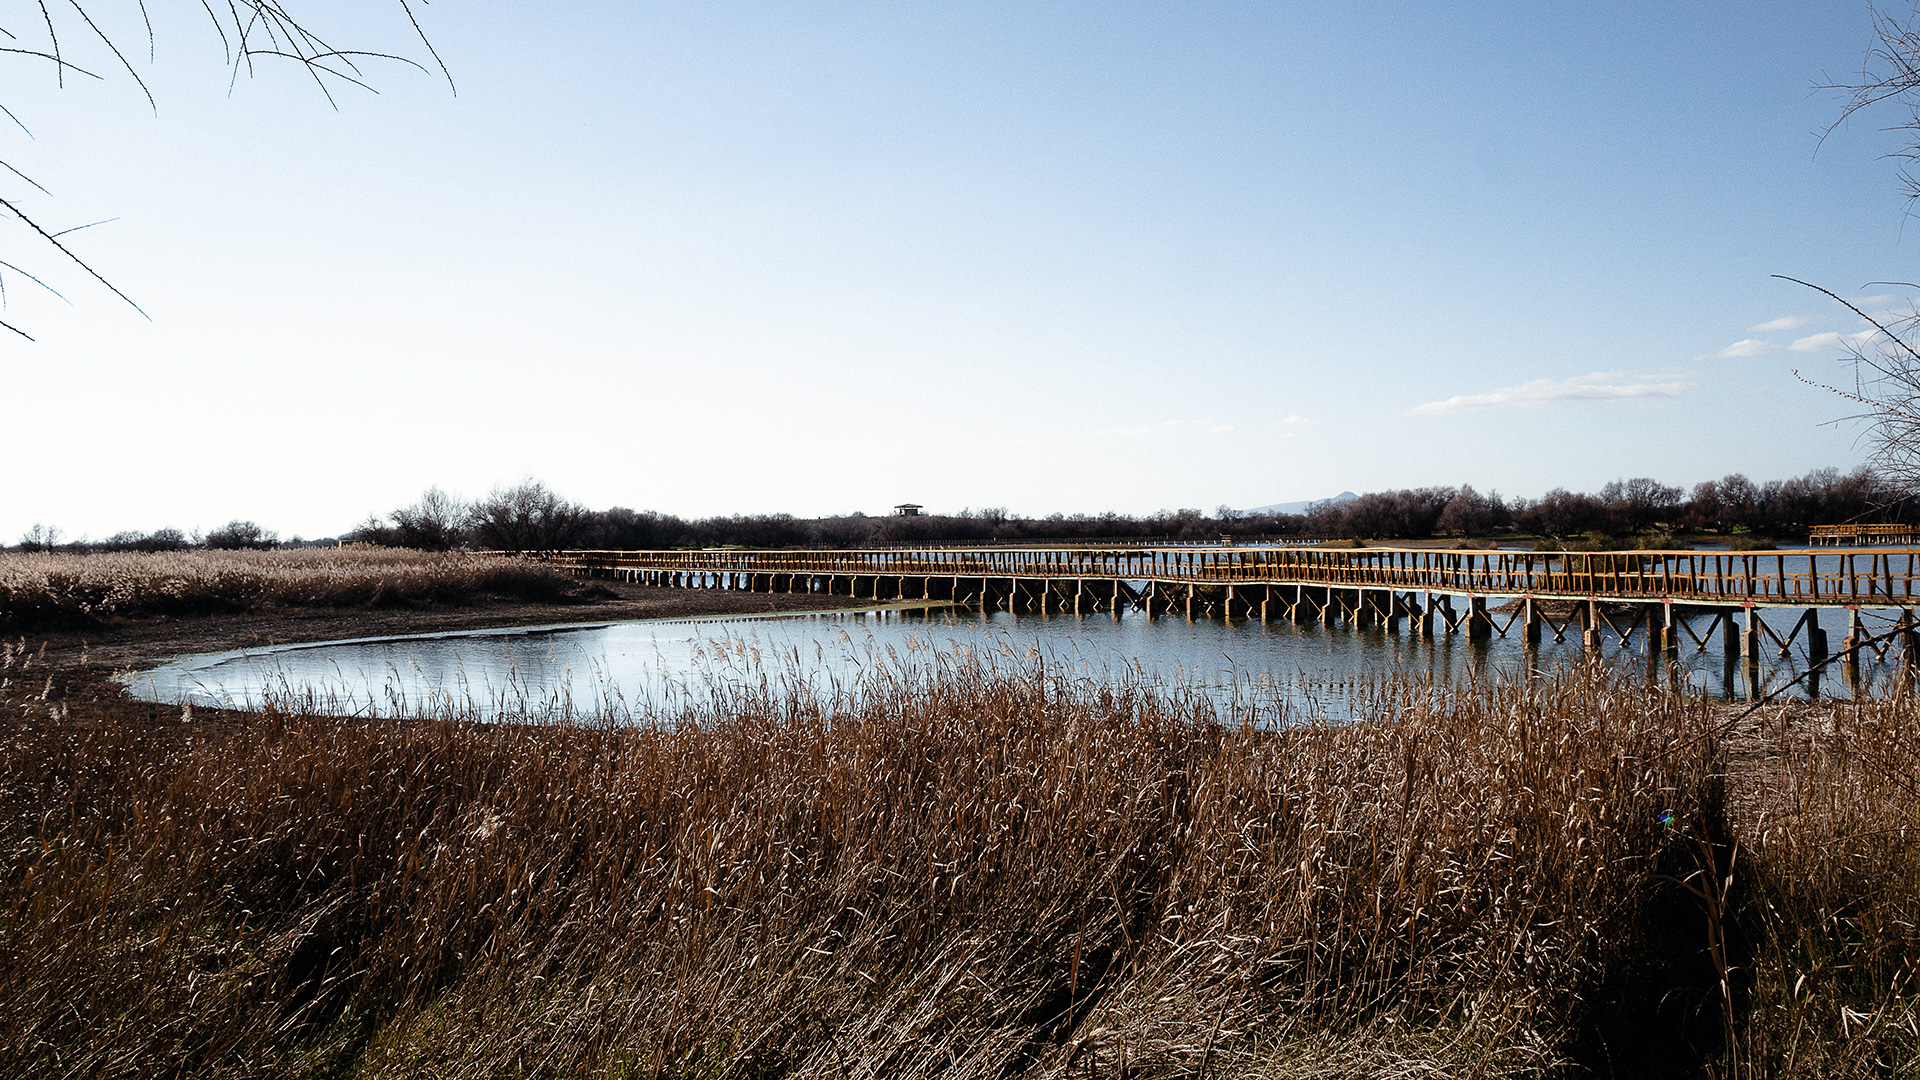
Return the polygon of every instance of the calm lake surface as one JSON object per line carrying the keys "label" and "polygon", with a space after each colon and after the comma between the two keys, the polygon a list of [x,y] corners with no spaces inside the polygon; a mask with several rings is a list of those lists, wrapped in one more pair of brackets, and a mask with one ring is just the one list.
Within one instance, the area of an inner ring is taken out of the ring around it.
{"label": "calm lake surface", "polygon": [[[234,708],[258,708],[272,697],[362,716],[444,712],[490,716],[599,716],[626,721],[667,714],[756,686],[852,696],[890,672],[977,661],[1017,672],[1043,665],[1048,676],[1108,682],[1131,680],[1204,694],[1231,715],[1277,724],[1306,716],[1349,717],[1369,680],[1399,671],[1444,683],[1479,673],[1511,677],[1582,660],[1576,626],[1562,643],[1548,638],[1531,654],[1515,636],[1471,644],[1459,635],[1422,638],[1372,629],[1127,615],[1019,615],[941,608],[769,617],[651,621],[332,642],[184,657],[126,678],[135,695],[151,701]],[[1677,671],[1650,664],[1639,632],[1625,650],[1609,634],[1604,656],[1623,671],[1715,697],[1744,698],[1773,689],[1807,669],[1804,636],[1785,660],[1766,647],[1755,679],[1727,657],[1716,636],[1703,653],[1685,638]],[[1869,689],[1890,679],[1897,653],[1864,657],[1862,685]],[[1853,693],[1836,664],[1810,682],[1814,694],[1845,697]],[[1801,611],[1781,608],[1767,618],[1783,635]],[[1833,650],[1845,632],[1844,619],[1824,612]],[[1870,633],[1888,624],[1896,612],[1880,611],[1869,617]],[[1704,637],[1709,619],[1697,616],[1690,624]],[[1804,697],[1808,683],[1789,692]]]}

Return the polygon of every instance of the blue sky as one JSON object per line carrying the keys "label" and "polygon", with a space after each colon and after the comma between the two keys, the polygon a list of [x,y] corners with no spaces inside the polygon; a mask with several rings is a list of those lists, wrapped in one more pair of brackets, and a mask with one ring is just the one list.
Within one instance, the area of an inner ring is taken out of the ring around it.
{"label": "blue sky", "polygon": [[[1005,506],[1028,514],[1253,505],[1387,487],[1470,483],[1516,496],[1646,474],[1684,485],[1738,470],[1763,480],[1863,459],[1846,404],[1792,377],[1844,378],[1834,340],[1859,325],[1831,301],[1769,275],[1791,274],[1892,309],[1914,292],[1866,282],[1912,279],[1918,241],[1891,161],[1893,112],[1860,117],[1820,144],[1842,102],[1813,85],[1856,72],[1872,40],[1865,4],[1620,5],[520,4],[442,1],[421,16],[456,85],[393,63],[367,68],[379,95],[336,86],[337,112],[292,65],[267,63],[230,87],[218,40],[191,6],[157,7],[154,58],[130,57],[155,91],[157,114],[125,76],[55,87],[47,71],[11,61],[7,105],[33,132],[0,135],[0,155],[53,192],[0,180],[6,196],[51,226],[114,218],[71,239],[152,321],[9,231],[7,260],[45,275],[71,305],[8,276],[6,318],[39,339],[0,341],[13,467],[0,478],[0,539],[44,521],[75,535],[253,519],[284,534],[333,535],[436,484],[467,495],[532,474],[579,501],[694,514]],[[315,11],[334,40],[426,58],[393,6],[369,0]]]}

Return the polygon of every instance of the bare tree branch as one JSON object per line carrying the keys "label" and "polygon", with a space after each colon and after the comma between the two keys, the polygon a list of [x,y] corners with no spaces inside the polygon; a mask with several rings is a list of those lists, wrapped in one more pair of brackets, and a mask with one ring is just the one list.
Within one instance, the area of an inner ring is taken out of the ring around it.
{"label": "bare tree branch", "polygon": [[[1909,495],[1920,491],[1920,352],[1912,342],[1914,323],[1899,327],[1865,313],[1854,303],[1825,288],[1784,275],[1772,276],[1821,292],[1861,318],[1875,331],[1867,343],[1846,342],[1844,346],[1855,368],[1857,389],[1850,391],[1806,378],[1794,369],[1794,378],[1864,407],[1864,411],[1844,419],[1865,421],[1872,459],[1877,470]],[[1862,367],[1874,374],[1871,379],[1859,379]]]}
{"label": "bare tree branch", "polygon": [[[312,80],[324,99],[337,110],[334,87],[343,83],[377,94],[362,64],[368,61],[392,61],[429,73],[427,65],[393,52],[336,47],[287,6],[286,0],[200,0],[200,6],[220,38],[231,93],[243,71],[250,77],[256,74],[256,59],[290,60]],[[155,113],[159,106],[154,92],[121,45],[111,23],[96,18],[100,4],[80,0],[32,0],[45,30],[45,39],[23,41],[11,30],[0,28],[0,37],[17,44],[0,46],[0,57],[15,56],[52,64],[57,87],[64,88],[68,72],[105,82],[105,76],[69,61],[65,31],[76,31],[97,50],[103,49],[131,79]],[[144,316],[148,313],[60,238],[113,219],[62,229],[48,228],[16,199],[0,198],[0,209],[29,228],[31,241],[50,248],[61,263],[71,264]],[[395,0],[407,23],[453,90],[451,72],[425,33],[411,0]],[[152,63],[157,49],[154,22],[146,0],[134,0]],[[19,257],[0,249],[0,266],[18,273],[58,296],[63,296],[39,276],[18,268]],[[0,160],[0,169],[47,195],[46,189],[8,162]],[[31,139],[32,131],[2,102],[0,111]],[[0,322],[0,326],[30,341],[34,339],[12,324]],[[4,285],[0,282],[0,305],[5,301]]]}

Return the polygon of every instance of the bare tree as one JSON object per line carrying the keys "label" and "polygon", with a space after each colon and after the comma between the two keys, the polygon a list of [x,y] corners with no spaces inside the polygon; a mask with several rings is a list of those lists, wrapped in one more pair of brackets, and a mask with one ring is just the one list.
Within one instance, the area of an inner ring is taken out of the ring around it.
{"label": "bare tree", "polygon": [[511,487],[497,488],[472,506],[470,524],[480,543],[503,551],[558,550],[566,547],[591,526],[593,515],[581,505],[562,499],[539,481],[528,478]]}
{"label": "bare tree", "polygon": [[238,549],[269,550],[279,545],[279,538],[276,532],[264,529],[253,521],[236,519],[206,535],[203,541],[206,547],[212,549]]}
{"label": "bare tree", "polygon": [[[1867,312],[1826,288],[1782,275],[1775,275],[1821,292],[1854,313],[1873,329],[1846,344],[1853,375],[1851,389],[1793,375],[1863,407],[1860,413],[1843,419],[1864,421],[1874,466],[1904,497],[1920,490],[1920,351],[1916,350],[1916,331],[1920,329],[1920,309],[1899,317]],[[1820,88],[1846,95],[1846,102],[1827,135],[1860,112],[1894,104],[1904,110],[1906,118],[1888,129],[1901,133],[1902,144],[1889,155],[1904,162],[1899,171],[1910,201],[1920,199],[1920,177],[1912,168],[1920,159],[1920,5],[1912,1],[1896,6],[1873,5],[1869,10],[1875,39],[1855,80],[1822,83]],[[1905,282],[1873,282],[1868,285],[1904,285],[1918,287]]]}
{"label": "bare tree", "polygon": [[1896,319],[1878,318],[1822,286],[1777,275],[1822,293],[1853,312],[1873,328],[1863,342],[1843,339],[1853,375],[1851,390],[1807,378],[1794,368],[1795,377],[1863,407],[1861,412],[1842,419],[1864,422],[1873,466],[1905,498],[1920,490],[1920,350],[1915,347],[1920,338],[1920,309]]}
{"label": "bare tree", "polygon": [[1511,525],[1511,511],[1496,491],[1482,496],[1470,485],[1465,485],[1444,505],[1435,527],[1439,532],[1469,536],[1481,535]]}
{"label": "bare tree", "polygon": [[[20,65],[36,65],[63,89],[69,80],[104,81],[116,72],[129,78],[157,113],[157,99],[129,55],[138,55],[119,27],[133,27],[132,36],[144,36],[148,62],[152,62],[156,41],[146,0],[102,12],[98,5],[69,0],[62,4],[22,5],[19,20],[0,17],[0,53]],[[331,104],[338,88],[372,89],[366,68],[371,62],[392,61],[426,71],[423,65],[398,54],[338,46],[316,29],[302,9],[292,10],[286,0],[231,0],[219,4],[203,3],[192,17],[209,19],[224,48],[230,84],[268,62],[293,63]],[[6,301],[7,273],[65,299],[48,281],[53,272],[36,266],[37,274],[21,268],[29,258],[16,252],[31,249],[102,287],[145,316],[133,299],[82,257],[68,236],[102,221],[62,228],[23,208],[25,188],[0,194],[0,219],[13,224],[14,236],[0,242],[0,306]],[[452,86],[451,77],[416,17],[412,0],[395,0],[411,31]],[[52,194],[6,157],[0,157],[0,171],[44,195]],[[30,129],[0,97],[0,115],[30,137]],[[0,327],[32,341],[31,335],[2,319]]]}
{"label": "bare tree", "polygon": [[470,508],[433,485],[413,505],[394,511],[390,516],[394,524],[395,543],[405,547],[441,551],[447,550],[461,543]]}
{"label": "bare tree", "polygon": [[1845,94],[1847,101],[1839,116],[1827,130],[1827,136],[1861,111],[1892,102],[1905,109],[1908,119],[1888,129],[1903,132],[1904,144],[1890,155],[1905,162],[1899,173],[1911,199],[1920,199],[1920,178],[1912,170],[1912,164],[1920,161],[1920,9],[1910,2],[1896,11],[1876,3],[1868,8],[1876,42],[1866,56],[1857,79],[1850,81],[1832,81],[1820,84],[1819,89]]}
{"label": "bare tree", "polygon": [[22,535],[17,549],[24,552],[52,552],[62,540],[62,529],[37,523]]}

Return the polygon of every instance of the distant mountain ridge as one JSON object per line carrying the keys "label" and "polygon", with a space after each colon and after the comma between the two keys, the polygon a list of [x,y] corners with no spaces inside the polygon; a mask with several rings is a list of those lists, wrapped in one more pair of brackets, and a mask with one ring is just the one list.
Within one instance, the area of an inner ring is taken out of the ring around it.
{"label": "distant mountain ridge", "polygon": [[1280,514],[1299,515],[1307,513],[1314,507],[1325,504],[1342,504],[1356,500],[1359,496],[1351,491],[1344,491],[1339,494],[1326,499],[1298,501],[1254,507],[1240,512],[1251,514]]}

